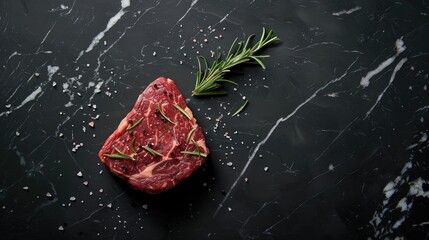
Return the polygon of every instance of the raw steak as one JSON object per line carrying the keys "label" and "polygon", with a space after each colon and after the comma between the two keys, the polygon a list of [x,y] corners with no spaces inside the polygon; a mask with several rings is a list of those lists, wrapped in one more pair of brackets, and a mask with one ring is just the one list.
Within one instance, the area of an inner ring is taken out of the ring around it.
{"label": "raw steak", "polygon": [[173,187],[189,176],[204,163],[209,151],[206,145],[203,133],[191,111],[187,106],[182,95],[173,80],[161,77],[150,84],[138,98],[133,108],[121,122],[118,127],[106,141],[99,153],[100,158],[114,174],[124,179],[134,188],[150,193],[158,193]]}

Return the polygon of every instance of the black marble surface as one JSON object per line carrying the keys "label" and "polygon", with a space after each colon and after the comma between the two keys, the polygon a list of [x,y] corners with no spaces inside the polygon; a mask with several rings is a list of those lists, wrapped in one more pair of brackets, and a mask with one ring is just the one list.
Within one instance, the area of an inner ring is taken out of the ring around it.
{"label": "black marble surface", "polygon": [[[428,111],[429,59],[429,3],[425,1],[260,1],[157,0],[151,1],[4,0],[0,2],[0,239],[425,239],[429,237]],[[104,141],[132,107],[139,93],[158,76],[170,77],[176,81],[205,131],[211,154],[203,168],[175,188],[159,195],[149,195],[133,190],[109,172],[96,156]],[[264,50],[273,57],[266,60],[266,70],[249,65],[230,77],[239,82],[238,87],[228,86],[229,96],[200,99],[191,96],[197,66],[196,57],[198,53],[209,58],[219,46],[225,52],[235,37],[242,39],[251,34],[259,34],[264,26],[282,39],[281,43]],[[250,105],[237,117],[230,116],[247,99]],[[92,121],[96,124],[93,129],[87,124]]]}

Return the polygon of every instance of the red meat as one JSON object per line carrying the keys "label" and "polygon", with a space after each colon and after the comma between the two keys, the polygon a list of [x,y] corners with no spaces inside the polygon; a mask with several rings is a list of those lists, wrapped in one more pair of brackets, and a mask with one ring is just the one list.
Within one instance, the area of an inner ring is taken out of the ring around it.
{"label": "red meat", "polygon": [[140,95],[134,107],[120,123],[118,127],[105,142],[99,153],[100,160],[105,163],[111,172],[127,181],[132,187],[148,193],[158,193],[173,187],[189,176],[204,163],[209,151],[206,145],[203,133],[191,111],[187,106],[182,95],[173,80],[161,77],[152,82]]}

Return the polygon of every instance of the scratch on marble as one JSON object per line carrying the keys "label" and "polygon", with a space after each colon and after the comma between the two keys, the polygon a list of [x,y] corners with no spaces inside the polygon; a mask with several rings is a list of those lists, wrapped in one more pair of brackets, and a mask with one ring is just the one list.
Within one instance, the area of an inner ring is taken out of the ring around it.
{"label": "scratch on marble", "polygon": [[375,69],[368,72],[365,77],[362,78],[360,82],[360,85],[364,88],[368,87],[370,83],[370,79],[381,72],[382,71],[391,64],[393,63],[397,56],[401,54],[402,52],[406,50],[406,46],[405,46],[403,41],[401,37],[400,39],[397,39],[395,43],[396,50],[396,54],[393,56],[389,58],[382,63]]}
{"label": "scratch on marble", "polygon": [[54,194],[52,195],[55,196],[51,199],[47,201],[46,201],[38,206],[32,211],[31,212],[27,218],[27,220],[31,219],[32,216],[37,212],[48,206],[53,204],[57,202],[58,200],[57,194],[58,196],[58,194],[54,185],[51,181],[48,180],[49,185],[50,185],[52,190]]}
{"label": "scratch on marble", "polygon": [[56,23],[55,21],[54,23],[48,31],[44,37],[39,45],[39,46],[35,53],[37,54],[40,53],[41,48],[42,48],[44,43],[52,30],[55,27]]}
{"label": "scratch on marble", "polygon": [[235,7],[224,16],[216,23],[212,26],[212,28],[225,21],[229,16],[232,12],[236,10],[236,7]]}
{"label": "scratch on marble", "polygon": [[340,131],[337,135],[330,143],[321,153],[314,161],[315,162],[319,160],[320,158],[324,156],[324,155],[335,142],[340,138],[343,133],[347,130],[357,121],[359,117],[356,117],[355,119],[350,122],[347,126]]}
{"label": "scratch on marble", "polygon": [[286,220],[290,219],[290,217],[296,213],[299,209],[307,203],[321,195],[325,193],[334,188],[340,184],[346,179],[350,177],[360,170],[359,168],[350,173],[346,176],[338,181],[333,185],[326,189],[316,194],[305,200],[296,207],[286,216],[279,220],[269,227],[264,230],[260,235],[265,234],[269,234],[271,230]]}
{"label": "scratch on marble", "polygon": [[[86,217],[73,223],[69,225],[69,228],[74,226],[89,219],[95,214],[103,209],[107,207],[107,205],[103,205],[105,206],[100,207],[94,211],[92,212]],[[108,202],[112,202],[122,196],[125,192],[124,190],[123,192],[122,192],[118,195],[115,197],[110,201]]]}
{"label": "scratch on marble", "polygon": [[67,152],[74,162],[76,166],[77,166],[79,170],[83,170],[82,169],[75,158],[74,157],[70,151],[66,144],[66,142],[64,142],[64,146]]}
{"label": "scratch on marble", "polygon": [[192,0],[190,7],[189,7],[185,13],[173,26],[170,30],[169,32],[171,33],[171,32],[177,25],[178,24],[186,17],[192,8],[196,5],[199,0]]}
{"label": "scratch on marble", "polygon": [[346,76],[353,65],[357,62],[358,58],[356,58],[349,66],[341,76],[330,81],[326,84],[318,89],[308,98],[303,102],[296,107],[290,114],[284,117],[279,118],[270,130],[262,141],[258,143],[244,166],[242,170],[227,192],[225,196],[217,208],[213,215],[213,219],[223,206],[225,202],[229,197],[232,192],[235,188],[238,182],[243,176],[259,150],[259,148],[265,144],[279,125],[281,123],[286,121],[296,114],[299,110],[309,102],[315,98],[318,94],[329,86],[341,80]]}
{"label": "scratch on marble", "polygon": [[400,70],[403,65],[407,60],[407,58],[404,58],[400,60],[400,61],[395,67],[388,84],[381,93],[378,97],[376,101],[370,109],[366,114],[366,117],[365,115],[364,120],[370,115],[373,110],[378,104],[387,90],[391,85],[395,79],[396,73]]}
{"label": "scratch on marble", "polygon": [[99,33],[95,36],[90,44],[85,51],[81,51],[75,61],[76,62],[83,56],[84,52],[87,53],[93,50],[94,47],[97,46],[101,39],[103,39],[105,35],[122,17],[126,12],[125,9],[130,6],[130,0],[121,0],[121,8],[118,13],[115,14],[108,22],[104,30]]}
{"label": "scratch on marble", "polygon": [[[20,164],[21,166],[25,166],[26,164],[25,158],[24,157],[22,153],[18,150],[17,146],[15,146],[11,149],[13,149],[20,160]],[[9,148],[11,147],[10,145]]]}
{"label": "scratch on marble", "polygon": [[251,219],[257,217],[262,211],[265,208],[271,204],[276,203],[274,204],[278,204],[278,202],[276,201],[271,201],[267,202],[264,202],[262,206],[257,210],[257,212],[253,214],[246,218],[247,219],[243,222],[239,231],[240,236],[244,239],[248,239],[248,235],[245,234],[245,227]]}
{"label": "scratch on marble", "polygon": [[28,155],[31,156],[33,154],[47,142],[45,141],[47,141],[52,137],[50,136],[49,136],[45,138],[42,142],[38,144],[39,145],[35,147]]}
{"label": "scratch on marble", "polygon": [[362,9],[363,8],[359,6],[355,6],[357,7],[354,7],[348,10],[344,10],[346,9],[336,12],[332,13],[332,15],[337,16],[344,15],[342,14],[347,14],[347,15]]}
{"label": "scratch on marble", "polygon": [[218,23],[222,23],[223,21],[227,19],[227,17],[237,8],[234,8],[224,16]]}
{"label": "scratch on marble", "polygon": [[[14,73],[18,70],[21,64],[21,61],[18,61],[18,64],[16,66],[11,72],[8,77],[9,78],[11,78]],[[2,76],[1,80],[3,80],[4,77],[6,73],[6,70],[5,70]],[[7,64],[9,60],[5,63]],[[10,97],[9,99],[6,101],[9,101]],[[16,55],[18,55],[17,53]],[[21,55],[20,53],[19,55]],[[16,90],[15,91],[16,93]]]}
{"label": "scratch on marble", "polygon": [[318,46],[331,45],[341,47],[343,46],[339,44],[334,42],[320,42],[318,43],[314,43],[307,46],[306,47],[298,48],[293,49],[293,52],[296,52],[304,50]]}
{"label": "scratch on marble", "polygon": [[312,178],[307,184],[309,184],[313,182],[315,180],[329,173],[334,171],[337,167],[341,165],[342,164],[338,164],[334,166],[332,163],[328,166],[328,170],[327,170]]}
{"label": "scratch on marble", "polygon": [[262,210],[267,206],[273,203],[278,203],[275,201],[270,201],[268,202],[264,202],[262,206],[257,210],[257,212],[251,215],[247,218],[246,219],[243,223],[242,225],[242,229],[245,225],[247,225],[250,220],[255,217],[259,215]]}

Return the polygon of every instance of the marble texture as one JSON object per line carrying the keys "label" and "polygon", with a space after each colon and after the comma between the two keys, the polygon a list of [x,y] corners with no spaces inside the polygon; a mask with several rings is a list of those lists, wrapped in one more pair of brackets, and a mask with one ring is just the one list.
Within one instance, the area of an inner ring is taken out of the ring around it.
{"label": "marble texture", "polygon": [[[259,1],[158,0],[28,1],[0,1],[0,155],[0,239],[405,239],[429,239],[429,167],[428,163],[429,79],[429,1]],[[170,77],[176,81],[205,132],[211,153],[205,166],[177,187],[159,195],[148,195],[131,189],[108,171],[96,156],[105,140],[133,105],[139,93],[158,76]],[[226,87],[228,96],[209,98],[191,97],[197,66],[196,56],[200,54],[211,60],[218,48],[226,52],[235,37],[243,39],[250,34],[260,34],[262,27],[272,30],[283,41],[263,51],[272,56],[265,61],[267,70],[248,65],[229,76],[240,84]],[[247,99],[250,104],[237,116],[231,116]]]}

